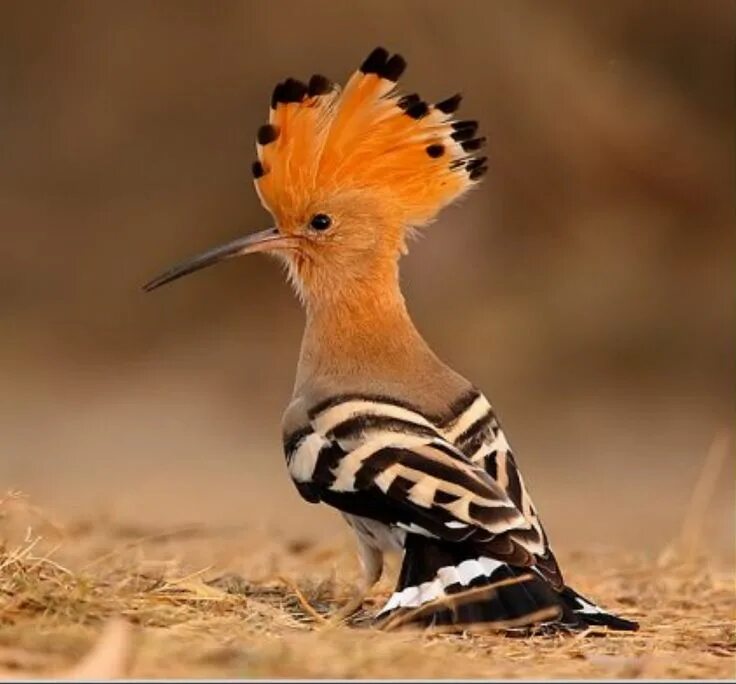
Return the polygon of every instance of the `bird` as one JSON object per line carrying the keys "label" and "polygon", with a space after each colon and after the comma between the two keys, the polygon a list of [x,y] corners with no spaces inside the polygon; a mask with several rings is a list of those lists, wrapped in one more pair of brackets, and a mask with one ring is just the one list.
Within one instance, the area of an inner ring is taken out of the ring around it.
{"label": "bird", "polygon": [[478,388],[436,356],[411,319],[399,282],[399,262],[411,238],[435,220],[440,210],[477,185],[488,169],[488,158],[479,153],[486,139],[478,135],[478,121],[456,118],[462,97],[459,93],[431,104],[415,93],[402,94],[397,83],[407,67],[403,57],[378,46],[341,87],[320,73],[305,82],[290,77],[278,83],[272,94],[268,121],[258,129],[252,175],[259,200],[275,221],[273,227],[241,237],[182,262],[143,286],[147,292],[208,266],[242,255],[262,252],[279,259],[306,315],[292,396],[281,421],[287,471],[303,500],[337,508],[355,533],[362,576],[359,596],[364,596],[382,576],[386,553],[397,552],[403,555],[396,588],[373,619],[381,626],[394,619],[437,629],[463,629],[475,624],[497,629],[575,632],[595,627],[634,632],[639,624],[608,612],[567,585],[494,408]]}

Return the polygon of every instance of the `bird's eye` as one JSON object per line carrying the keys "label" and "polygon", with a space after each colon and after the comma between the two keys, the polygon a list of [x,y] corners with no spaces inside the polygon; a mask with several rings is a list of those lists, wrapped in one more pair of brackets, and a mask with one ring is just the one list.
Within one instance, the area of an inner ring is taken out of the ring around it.
{"label": "bird's eye", "polygon": [[323,213],[319,213],[314,215],[311,219],[309,224],[311,228],[319,231],[323,231],[329,228],[332,222],[331,217]]}

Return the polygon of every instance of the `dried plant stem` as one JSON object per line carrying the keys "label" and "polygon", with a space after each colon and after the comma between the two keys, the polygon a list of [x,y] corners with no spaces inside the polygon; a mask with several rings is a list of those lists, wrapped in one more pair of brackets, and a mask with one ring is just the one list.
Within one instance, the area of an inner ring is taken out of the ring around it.
{"label": "dried plant stem", "polygon": [[279,576],[278,580],[288,587],[294,594],[303,610],[318,623],[323,624],[327,624],[327,619],[314,609],[297,585],[292,581]]}
{"label": "dried plant stem", "polygon": [[487,596],[491,597],[497,588],[517,584],[528,581],[533,578],[531,574],[526,574],[521,576],[502,580],[480,587],[473,588],[453,594],[449,594],[404,613],[399,613],[390,617],[379,627],[386,631],[391,631],[439,608],[447,607],[454,608],[467,602]]}

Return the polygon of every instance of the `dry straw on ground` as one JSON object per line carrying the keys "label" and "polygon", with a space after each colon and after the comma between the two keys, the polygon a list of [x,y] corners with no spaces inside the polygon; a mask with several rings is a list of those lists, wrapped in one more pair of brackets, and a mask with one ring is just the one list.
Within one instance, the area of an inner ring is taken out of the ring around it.
{"label": "dry straw on ground", "polygon": [[351,548],[341,542],[327,545],[240,529],[206,529],[193,526],[174,530],[134,529],[108,519],[67,523],[54,520],[13,492],[0,501],[0,620],[0,677],[66,676],[71,678],[150,677],[395,677],[570,678],[601,677],[734,678],[736,649],[734,571],[727,562],[701,552],[695,540],[702,536],[706,495],[729,448],[724,438],[714,444],[693,497],[681,538],[653,557],[616,552],[562,555],[570,583],[618,613],[641,621],[641,632],[547,637],[509,638],[497,633],[436,634],[401,628],[380,631],[369,627],[365,618],[385,599],[392,582],[386,577],[366,600],[365,609],[342,623],[331,619],[353,596],[352,585],[358,571]]}

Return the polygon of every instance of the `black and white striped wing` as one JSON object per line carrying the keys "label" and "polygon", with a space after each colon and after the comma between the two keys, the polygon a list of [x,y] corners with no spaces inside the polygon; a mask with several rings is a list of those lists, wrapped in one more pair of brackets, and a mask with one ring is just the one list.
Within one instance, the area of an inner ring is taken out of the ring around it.
{"label": "black and white striped wing", "polygon": [[416,411],[387,400],[345,397],[323,403],[310,411],[308,425],[285,437],[285,446],[288,468],[299,491],[310,502],[322,501],[347,513],[367,517],[413,532],[451,541],[469,541],[481,544],[492,553],[517,564],[534,564],[532,553],[508,535],[512,531],[522,533],[530,527],[529,522],[510,498],[481,467],[472,463],[426,418]]}
{"label": "black and white striped wing", "polygon": [[484,395],[476,390],[460,400],[454,409],[452,418],[442,426],[443,434],[475,465],[483,468],[506,494],[529,523],[528,529],[514,531],[513,535],[517,541],[534,554],[538,568],[556,589],[563,587],[563,579],[540,519],[516,462],[508,441],[490,404]]}

